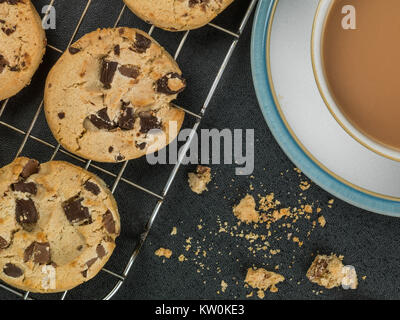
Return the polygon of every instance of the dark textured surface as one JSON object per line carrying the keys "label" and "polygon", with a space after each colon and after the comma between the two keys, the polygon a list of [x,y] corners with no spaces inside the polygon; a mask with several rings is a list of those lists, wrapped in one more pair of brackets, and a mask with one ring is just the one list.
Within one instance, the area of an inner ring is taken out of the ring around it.
{"label": "dark textured surface", "polygon": [[[181,168],[150,233],[148,238],[127,279],[115,298],[124,299],[244,299],[251,290],[244,288],[243,278],[250,266],[265,267],[271,270],[278,264],[287,281],[279,285],[279,293],[266,293],[266,299],[281,299],[400,298],[399,287],[400,242],[398,235],[400,220],[381,216],[358,209],[336,199],[332,207],[328,208],[328,201],[333,197],[313,184],[304,194],[307,198],[306,202],[320,206],[327,223],[325,229],[317,228],[301,248],[286,239],[287,232],[279,228],[274,229],[275,238],[281,234],[283,239],[279,241],[271,240],[271,248],[282,250],[278,255],[264,257],[264,251],[253,255],[247,248],[253,245],[243,238],[219,232],[219,221],[226,222],[231,227],[237,223],[231,209],[248,191],[254,195],[273,192],[285,207],[298,205],[301,191],[297,185],[306,177],[298,177],[294,167],[275,142],[264,121],[259,109],[252,84],[250,65],[251,20],[244,33],[209,106],[201,128],[255,129],[256,140],[255,147],[256,155],[254,177],[236,177],[233,165],[212,165],[214,179],[207,193],[198,197],[187,186],[187,174],[194,166],[185,166]],[[194,112],[200,111],[213,80],[233,38],[208,26],[190,33],[178,60],[190,85],[177,103]],[[121,181],[115,193],[120,208],[123,231],[114,254],[106,267],[118,273],[122,272],[157,201],[154,197]],[[325,290],[317,295],[318,287],[308,282],[305,273],[312,260],[311,254],[318,251],[324,253],[334,252],[345,256],[345,263],[356,266],[359,276],[368,276],[360,281],[359,290],[349,292],[341,289]],[[24,131],[28,129],[42,97],[43,83],[50,67],[60,55],[49,49],[44,62],[31,85],[11,100],[0,119]],[[57,18],[57,31],[48,31],[48,43],[64,50],[86,4],[85,0],[56,0]],[[143,158],[129,163],[123,177],[160,194],[174,166],[149,166]],[[122,6],[121,0],[93,0],[77,37],[98,27],[112,26]],[[67,299],[102,298],[115,285],[115,278],[103,272],[93,280],[68,293]],[[0,166],[11,162],[25,136],[0,125]],[[236,30],[248,4],[249,0],[236,0],[236,4],[214,22],[231,30]],[[23,151],[24,155],[48,161],[54,149],[30,138]],[[183,33],[170,33],[156,29],[152,35],[171,52],[175,52]],[[31,134],[55,145],[42,111]],[[134,26],[149,31],[148,26],[126,9],[119,25]],[[174,255],[165,262],[153,253],[160,247],[170,248]],[[267,230],[262,226],[256,231],[250,227],[239,226],[237,232],[267,234]],[[90,169],[112,186],[115,178],[92,167]],[[84,166],[81,161],[59,152],[56,158]],[[95,164],[115,174],[121,169],[121,165]],[[310,226],[304,221],[299,224],[299,236],[304,238]],[[13,299],[16,295],[0,290],[0,299]],[[194,117],[187,116],[184,127],[193,127]],[[58,294],[46,296],[31,295],[35,298],[45,299],[60,298]],[[221,279],[228,284],[227,291],[221,293]],[[192,248],[186,252],[186,240],[191,237]],[[178,261],[179,254],[184,254],[188,260],[183,262]],[[48,1],[34,1],[39,9]],[[173,227],[177,227],[178,235],[169,235]],[[196,255],[197,248],[201,248],[200,254]],[[255,190],[248,189],[251,183]],[[204,249],[207,257],[202,255]]]}

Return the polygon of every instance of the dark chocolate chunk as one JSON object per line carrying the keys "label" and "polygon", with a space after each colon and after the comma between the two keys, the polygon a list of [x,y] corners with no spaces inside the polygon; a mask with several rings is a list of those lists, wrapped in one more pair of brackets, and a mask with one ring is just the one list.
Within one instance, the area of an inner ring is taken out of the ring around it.
{"label": "dark chocolate chunk", "polygon": [[144,142],[139,144],[137,143],[135,143],[136,147],[140,149],[140,150],[144,150],[146,148],[147,144],[148,143]]}
{"label": "dark chocolate chunk", "polygon": [[11,185],[11,189],[14,191],[32,194],[32,195],[36,195],[37,193],[37,189],[36,184],[32,182],[28,183],[22,182],[24,181],[20,181]]}
{"label": "dark chocolate chunk", "polygon": [[7,28],[3,27],[1,28],[4,33],[8,36],[9,36],[16,31],[16,26],[15,26],[11,28]]}
{"label": "dark chocolate chunk", "polygon": [[8,247],[9,245],[9,243],[4,238],[0,236],[0,249],[4,249]]}
{"label": "dark chocolate chunk", "polygon": [[64,119],[65,117],[65,113],[63,112],[62,112],[58,113],[59,120],[60,119]]}
{"label": "dark chocolate chunk", "polygon": [[88,208],[83,206],[82,204],[83,198],[82,198],[78,195],[76,196],[71,198],[63,203],[62,206],[68,220],[71,224],[84,225],[90,224],[92,223],[92,219],[90,215],[89,210]]}
{"label": "dark chocolate chunk", "polygon": [[139,33],[136,33],[135,41],[133,46],[133,50],[138,53],[142,53],[141,54],[146,52],[148,48],[150,48],[152,41],[146,37]]}
{"label": "dark chocolate chunk", "polygon": [[316,264],[313,270],[312,275],[313,277],[318,278],[322,277],[324,274],[328,272],[328,262],[324,259],[319,259]]}
{"label": "dark chocolate chunk", "polygon": [[126,107],[130,105],[132,103],[130,102],[126,102],[122,100],[121,101],[121,107]]}
{"label": "dark chocolate chunk", "polygon": [[107,255],[107,254],[104,247],[100,244],[99,244],[96,249],[96,253],[97,253],[99,259],[101,259],[105,256]]}
{"label": "dark chocolate chunk", "polygon": [[114,54],[118,56],[120,55],[120,47],[121,46],[117,45],[115,46],[114,47]]}
{"label": "dark chocolate chunk", "polygon": [[4,72],[3,71],[9,64],[8,62],[3,55],[0,55],[0,73]]}
{"label": "dark chocolate chunk", "polygon": [[20,175],[23,179],[26,179],[32,175],[38,173],[40,165],[38,161],[33,159],[30,159],[25,166],[22,171]]}
{"label": "dark chocolate chunk", "polygon": [[99,195],[101,191],[99,187],[96,184],[89,181],[86,181],[84,184],[84,188],[88,191],[97,196],[98,195]]}
{"label": "dark chocolate chunk", "polygon": [[141,133],[148,133],[150,130],[155,129],[160,129],[161,127],[161,125],[158,119],[153,115],[149,112],[141,112],[139,113],[141,129],[140,130]]}
{"label": "dark chocolate chunk", "polygon": [[103,219],[102,220],[105,228],[108,233],[115,234],[116,232],[116,225],[112,214],[110,210],[106,210],[108,211],[103,215]]}
{"label": "dark chocolate chunk", "polygon": [[[186,81],[182,76],[177,73],[172,72],[167,74],[158,80],[157,79],[156,85],[156,89],[158,93],[161,93],[171,95],[176,94],[181,92],[185,89],[186,85]],[[182,82],[183,86],[178,90],[174,90],[169,87],[169,80],[171,79],[178,79]]]}
{"label": "dark chocolate chunk", "polygon": [[131,130],[134,128],[135,118],[134,112],[133,108],[127,107],[122,107],[121,109],[122,113],[118,121],[118,126],[123,130]]}
{"label": "dark chocolate chunk", "polygon": [[111,153],[115,150],[114,149],[111,145],[108,150],[110,154]]}
{"label": "dark chocolate chunk", "polygon": [[115,159],[117,160],[115,161],[122,161],[126,158],[122,155],[121,154],[117,155]]}
{"label": "dark chocolate chunk", "polygon": [[16,66],[11,66],[9,69],[10,71],[15,72],[19,72],[21,70],[19,66],[15,65]]}
{"label": "dark chocolate chunk", "polygon": [[86,262],[86,266],[89,268],[96,262],[98,258],[96,257],[92,259],[90,259],[90,260]]}
{"label": "dark chocolate chunk", "polygon": [[34,242],[29,246],[27,247],[24,253],[24,262],[31,260],[35,263],[43,265],[49,264],[51,262],[50,251],[50,247],[49,243],[44,243]]}
{"label": "dark chocolate chunk", "polygon": [[82,276],[86,278],[87,276],[88,271],[91,266],[96,262],[98,258],[96,257],[97,258],[90,259],[90,260],[86,262],[87,269],[81,272]]}
{"label": "dark chocolate chunk", "polygon": [[70,54],[73,55],[78,53],[82,50],[80,48],[76,48],[71,46],[68,48]]}
{"label": "dark chocolate chunk", "polygon": [[14,278],[18,278],[21,277],[24,273],[22,269],[11,263],[8,263],[4,266],[3,271],[7,276]]}
{"label": "dark chocolate chunk", "polygon": [[116,71],[118,66],[117,62],[108,61],[104,59],[103,58],[101,65],[101,69],[100,80],[103,84],[105,89],[110,89]]}
{"label": "dark chocolate chunk", "polygon": [[107,112],[107,108],[100,109],[95,115],[91,115],[89,118],[93,125],[99,129],[102,129],[111,130],[116,128],[116,126],[110,119]]}
{"label": "dark chocolate chunk", "polygon": [[133,65],[123,65],[119,67],[119,71],[123,76],[135,79],[140,75],[140,67]]}
{"label": "dark chocolate chunk", "polygon": [[30,231],[32,230],[34,226],[37,222],[39,218],[39,216],[34,203],[32,199],[25,200],[21,199],[16,199],[16,209],[15,207],[16,221],[21,225],[22,225],[25,230]]}

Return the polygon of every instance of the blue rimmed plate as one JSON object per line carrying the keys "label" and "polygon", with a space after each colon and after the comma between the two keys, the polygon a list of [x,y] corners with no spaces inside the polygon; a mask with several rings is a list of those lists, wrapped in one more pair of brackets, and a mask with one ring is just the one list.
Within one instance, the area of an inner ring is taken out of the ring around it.
{"label": "blue rimmed plate", "polygon": [[315,19],[321,0],[260,0],[257,9],[253,29],[251,54],[253,77],[259,104],[270,129],[281,147],[292,161],[311,179],[317,184],[340,199],[367,210],[393,216],[400,216],[400,163],[380,155],[365,147],[349,135],[332,116],[320,94],[313,70],[311,47]]}

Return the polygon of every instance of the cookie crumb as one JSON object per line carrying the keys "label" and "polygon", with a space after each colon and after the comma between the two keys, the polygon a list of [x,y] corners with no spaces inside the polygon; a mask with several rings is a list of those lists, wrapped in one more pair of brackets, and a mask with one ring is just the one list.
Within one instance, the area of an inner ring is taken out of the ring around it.
{"label": "cookie crumb", "polygon": [[234,214],[239,220],[248,224],[252,222],[256,223],[258,222],[260,218],[259,213],[256,209],[256,203],[254,197],[248,194],[240,201],[240,202],[237,206],[233,207],[233,212]]}
{"label": "cookie crumb", "polygon": [[307,277],[310,281],[326,288],[330,289],[341,286],[345,289],[356,289],[358,285],[357,275],[354,266],[344,266],[342,262],[344,256],[336,256],[334,253],[329,256],[325,255],[317,255],[312,264],[307,272]]}
{"label": "cookie crumb", "polygon": [[189,185],[192,191],[198,194],[202,194],[204,191],[208,191],[207,186],[208,183],[211,182],[211,168],[199,165],[198,164],[196,171],[196,173],[189,173],[188,175],[188,179]]}
{"label": "cookie crumb", "polygon": [[221,282],[221,291],[224,293],[226,290],[228,286],[228,285],[223,279]]}
{"label": "cookie crumb", "polygon": [[326,224],[326,220],[325,220],[324,216],[320,216],[318,219],[318,221],[321,227],[324,228]]}
{"label": "cookie crumb", "polygon": [[299,188],[303,191],[309,190],[308,189],[312,186],[308,183],[310,182],[305,181],[301,181],[301,184],[300,182]]}
{"label": "cookie crumb", "polygon": [[304,211],[307,213],[313,213],[313,211],[312,206],[307,204],[306,206],[305,204]]}
{"label": "cookie crumb", "polygon": [[178,258],[179,261],[182,262],[186,261],[187,259],[182,253]]}
{"label": "cookie crumb", "polygon": [[174,226],[170,234],[171,236],[176,235],[177,235],[177,228],[175,227]]}
{"label": "cookie crumb", "polygon": [[168,259],[172,256],[172,251],[168,249],[162,248],[159,249],[155,251],[155,255],[160,257],[164,257]]}
{"label": "cookie crumb", "polygon": [[271,209],[272,209],[280,205],[280,202],[277,200],[275,200],[275,196],[274,193],[271,193],[262,198],[260,195],[259,206],[260,210],[267,212]]}
{"label": "cookie crumb", "polygon": [[283,217],[290,216],[290,209],[288,208],[282,208],[278,210],[274,210],[272,214],[273,222],[275,222],[279,220]]}
{"label": "cookie crumb", "polygon": [[303,243],[303,241],[299,241],[301,240],[296,236],[292,238],[292,241],[298,244],[299,247],[302,247]]}
{"label": "cookie crumb", "polygon": [[277,284],[284,281],[286,279],[282,275],[272,272],[266,270],[262,268],[257,269],[249,268],[246,275],[245,282],[253,288],[258,290],[259,288],[258,295],[261,300],[264,296],[264,291],[269,290],[274,293],[278,291]]}

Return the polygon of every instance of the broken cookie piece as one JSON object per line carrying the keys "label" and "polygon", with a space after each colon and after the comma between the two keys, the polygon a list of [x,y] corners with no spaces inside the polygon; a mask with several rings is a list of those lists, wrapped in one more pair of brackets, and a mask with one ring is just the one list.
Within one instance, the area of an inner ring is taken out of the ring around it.
{"label": "broken cookie piece", "polygon": [[256,203],[253,196],[247,194],[240,202],[238,205],[233,208],[233,212],[236,217],[241,221],[246,223],[247,224],[252,223],[256,223],[259,221],[260,217],[259,213],[256,209]]}
{"label": "broken cookie piece", "polygon": [[257,293],[261,299],[264,295],[264,291],[269,290],[274,293],[278,291],[277,284],[284,281],[286,279],[282,275],[272,272],[266,270],[262,268],[255,269],[249,268],[246,275],[245,282],[253,288],[258,289],[262,292]]}
{"label": "broken cookie piece", "polygon": [[198,194],[202,194],[203,192],[209,190],[207,189],[207,185],[211,180],[211,168],[199,165],[198,164],[196,171],[196,173],[189,173],[188,175],[188,179],[189,185],[193,192],[197,193]]}
{"label": "broken cookie piece", "polygon": [[356,289],[358,284],[357,277],[354,267],[350,266],[344,266],[342,262],[343,258],[342,256],[337,257],[334,253],[328,256],[326,255],[319,255],[315,258],[306,275],[308,279],[312,282],[324,287],[330,289],[337,287],[341,285],[346,289]]}

